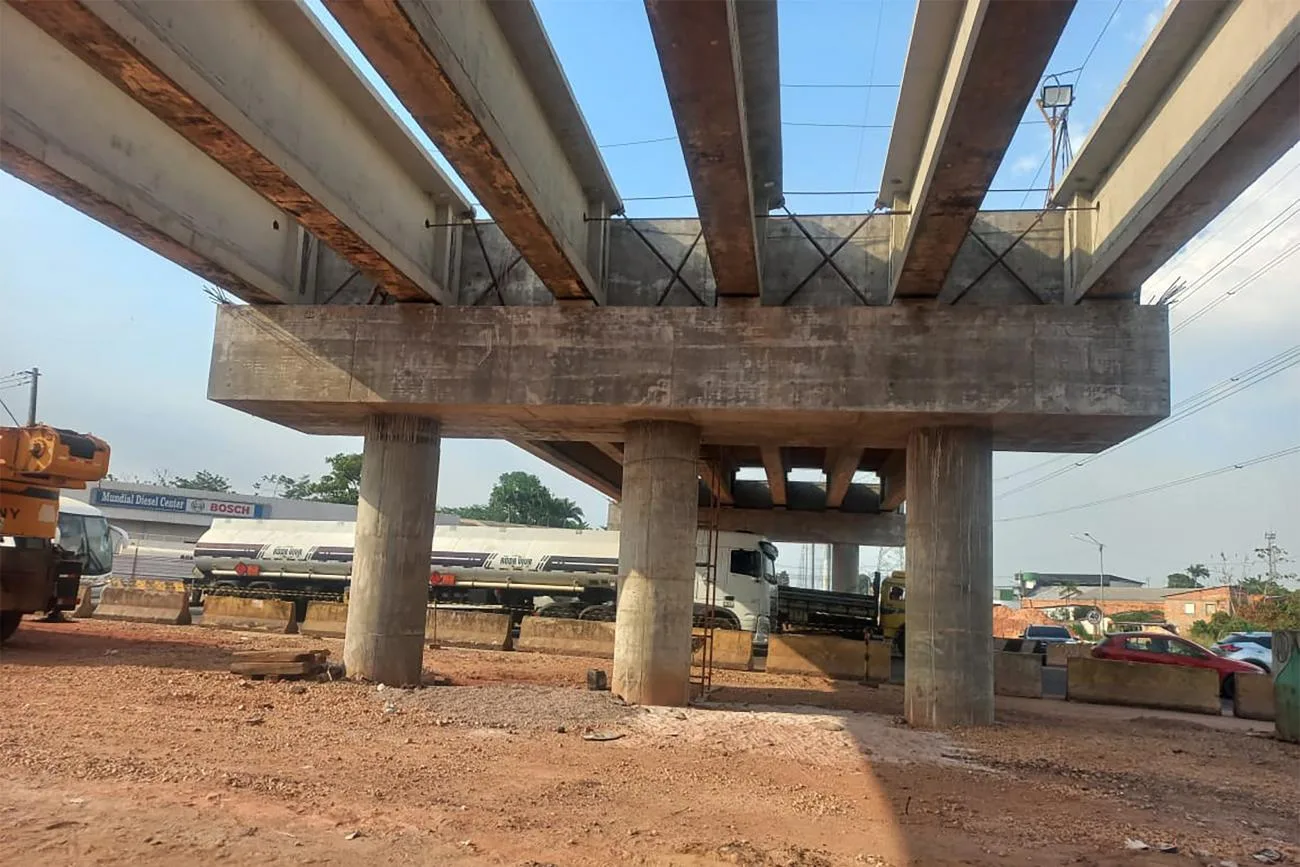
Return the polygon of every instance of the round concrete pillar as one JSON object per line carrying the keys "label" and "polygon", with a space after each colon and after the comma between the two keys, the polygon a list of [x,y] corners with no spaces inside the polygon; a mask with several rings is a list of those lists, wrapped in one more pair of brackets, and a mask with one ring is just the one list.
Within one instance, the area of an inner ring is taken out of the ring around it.
{"label": "round concrete pillar", "polygon": [[831,590],[837,592],[853,593],[858,591],[859,559],[860,550],[858,545],[842,544],[834,544],[831,548]]}
{"label": "round concrete pillar", "polygon": [[413,416],[379,415],[367,419],[356,528],[355,548],[344,649],[344,665],[348,675],[394,686],[420,685],[440,449],[439,426],[433,419]]}
{"label": "round concrete pillar", "polygon": [[634,422],[627,425],[624,451],[617,616],[612,690],[627,702],[645,705],[683,705],[688,702],[698,517],[700,432],[694,425],[671,422]]}
{"label": "round concrete pillar", "polygon": [[906,611],[905,716],[911,725],[930,728],[993,723],[992,610],[992,521],[991,433],[982,429],[947,427],[914,430],[908,440],[906,476]]}

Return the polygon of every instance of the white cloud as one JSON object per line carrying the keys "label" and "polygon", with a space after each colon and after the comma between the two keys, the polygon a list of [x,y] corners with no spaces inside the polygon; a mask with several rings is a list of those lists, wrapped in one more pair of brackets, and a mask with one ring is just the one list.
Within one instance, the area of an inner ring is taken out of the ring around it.
{"label": "white cloud", "polygon": [[[1143,285],[1143,297],[1151,301],[1177,279],[1185,280],[1193,290],[1174,306],[1170,317],[1175,328],[1211,303],[1217,305],[1178,333],[1202,339],[1212,330],[1249,330],[1261,338],[1271,334],[1294,333],[1300,318],[1300,292],[1295,292],[1295,275],[1300,267],[1300,206],[1300,145],[1286,154]],[[1289,251],[1295,251],[1288,259],[1276,259]],[[1269,270],[1257,273],[1274,262]]]}
{"label": "white cloud", "polygon": [[1011,170],[1014,176],[1019,176],[1028,175],[1036,170],[1042,161],[1042,157],[1028,154],[1019,157],[1012,163]]}

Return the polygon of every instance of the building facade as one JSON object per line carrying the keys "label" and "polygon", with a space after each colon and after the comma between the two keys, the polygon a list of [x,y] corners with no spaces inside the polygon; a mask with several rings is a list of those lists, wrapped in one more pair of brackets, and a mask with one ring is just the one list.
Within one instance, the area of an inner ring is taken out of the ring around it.
{"label": "building facade", "polygon": [[[67,491],[65,495],[99,508],[111,524],[124,530],[133,539],[193,544],[215,518],[255,519],[264,518],[334,521],[355,521],[357,508],[353,505],[296,500],[113,481],[91,484],[87,489]],[[439,513],[436,517],[437,525],[455,525],[460,521],[456,515]]]}

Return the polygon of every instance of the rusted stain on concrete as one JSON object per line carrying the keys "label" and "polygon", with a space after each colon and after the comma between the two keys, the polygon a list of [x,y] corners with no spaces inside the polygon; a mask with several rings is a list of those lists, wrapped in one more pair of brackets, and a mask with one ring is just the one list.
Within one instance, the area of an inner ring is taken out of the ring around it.
{"label": "rusted stain on concrete", "polygon": [[7,142],[0,141],[0,168],[148,248],[251,304],[281,304],[282,300],[247,282],[168,236],[79,183],[52,169],[44,163]]}
{"label": "rusted stain on concrete", "polygon": [[894,297],[901,299],[937,298],[995,174],[1074,5],[1074,0],[995,0],[989,3],[966,74],[965,81],[934,169],[928,195],[912,218],[916,224],[911,248],[903,264]]}
{"label": "rusted stain on concrete", "polygon": [[539,278],[558,299],[592,299],[600,289],[588,285],[507,162],[426,45],[417,28],[395,0],[324,0],[326,6],[379,72],[502,229]]}
{"label": "rusted stain on concrete", "polygon": [[687,166],[720,296],[757,297],[760,293],[759,255],[743,100],[740,95],[736,55],[739,49],[726,0],[697,0],[688,4],[675,0],[646,0],[645,4]]}
{"label": "rusted stain on concrete", "polygon": [[[185,91],[78,0],[14,0],[14,8],[231,173],[300,222],[310,232],[379,282],[384,292],[404,301],[430,301],[430,295],[313,198],[285,173]],[[448,299],[440,287],[435,301],[444,302]]]}

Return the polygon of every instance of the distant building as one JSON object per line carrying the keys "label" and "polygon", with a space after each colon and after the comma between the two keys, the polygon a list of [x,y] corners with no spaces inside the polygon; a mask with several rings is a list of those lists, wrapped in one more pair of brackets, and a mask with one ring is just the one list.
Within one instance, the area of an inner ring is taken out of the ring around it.
{"label": "distant building", "polygon": [[[1071,585],[1081,588],[1102,586],[1102,576],[1097,573],[1053,573],[1021,572],[1016,574],[1017,581],[1024,590],[1029,591],[1039,588],[1055,587]],[[1104,575],[1105,587],[1144,587],[1146,582],[1109,574]]]}
{"label": "distant building", "polygon": [[1208,620],[1216,613],[1221,611],[1231,613],[1233,609],[1247,603],[1250,599],[1241,588],[1222,585],[1202,588],[1170,591],[1164,598],[1164,611],[1166,621],[1175,625],[1181,634],[1186,634],[1197,620]]}
{"label": "distant building", "polygon": [[[355,521],[357,510],[353,505],[306,501],[232,493],[225,493],[105,480],[82,490],[66,491],[65,495],[100,508],[111,524],[123,528],[132,538],[175,542],[194,543],[216,517],[249,519],[268,518],[333,521]],[[454,525],[460,522],[456,515],[439,513],[436,518],[437,525]]]}

